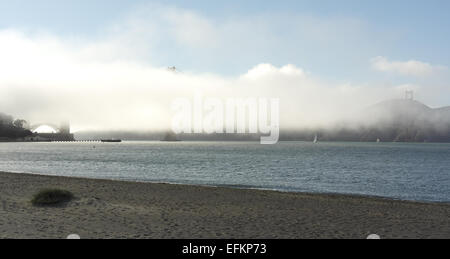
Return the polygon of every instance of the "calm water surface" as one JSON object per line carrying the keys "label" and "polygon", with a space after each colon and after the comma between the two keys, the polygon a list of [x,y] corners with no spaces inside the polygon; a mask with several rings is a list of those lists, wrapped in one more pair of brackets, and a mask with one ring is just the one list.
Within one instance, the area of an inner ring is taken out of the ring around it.
{"label": "calm water surface", "polygon": [[326,143],[284,142],[271,146],[245,142],[183,142],[175,143],[153,142],[126,142],[122,143],[0,143],[0,171],[23,172],[40,174],[137,181],[143,181],[269,189],[285,191],[357,194],[370,195],[409,200],[450,202],[450,144],[369,143]]}

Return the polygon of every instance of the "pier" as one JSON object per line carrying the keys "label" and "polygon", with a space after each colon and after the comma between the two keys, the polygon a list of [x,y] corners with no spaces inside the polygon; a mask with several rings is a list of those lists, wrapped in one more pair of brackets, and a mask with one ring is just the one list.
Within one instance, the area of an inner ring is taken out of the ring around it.
{"label": "pier", "polygon": [[61,143],[120,143],[123,141],[121,140],[103,140],[99,139],[101,140],[66,140],[68,141],[62,140],[52,140],[38,141],[40,140],[32,141],[25,141],[28,142],[36,142]]}
{"label": "pier", "polygon": [[[100,139],[80,140],[76,140],[74,136],[71,132],[70,123],[66,122],[62,122],[60,126],[50,123],[39,123],[33,125],[29,128],[32,134],[23,138],[16,140],[19,142],[42,142],[65,143],[75,143],[73,142],[82,143],[119,143],[123,141],[119,139]],[[44,126],[50,128],[52,132],[50,133],[42,133],[38,132],[38,129]]]}
{"label": "pier", "polygon": [[75,143],[73,142],[78,143],[96,143],[94,142],[98,143],[103,141],[101,140],[80,140],[64,141],[59,141],[55,140],[53,141],[49,141],[47,142],[58,143]]}

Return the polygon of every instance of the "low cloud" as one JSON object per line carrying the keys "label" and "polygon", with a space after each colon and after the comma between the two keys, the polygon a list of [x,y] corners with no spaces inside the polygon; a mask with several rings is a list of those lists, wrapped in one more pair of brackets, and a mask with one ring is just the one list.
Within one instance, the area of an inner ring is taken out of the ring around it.
{"label": "low cloud", "polygon": [[[261,60],[248,66],[235,76],[227,76],[222,74],[193,72],[183,68],[178,74],[167,70],[168,60],[193,59],[216,61],[215,57],[224,57],[238,64],[241,56],[251,56],[256,51],[265,53],[285,37],[272,33],[286,23],[264,17],[249,19],[240,18],[218,24],[192,11],[175,8],[157,7],[138,11],[112,26],[96,39],[76,38],[70,39],[48,34],[30,34],[16,29],[0,30],[0,111],[28,120],[32,123],[47,122],[58,123],[69,119],[74,129],[156,130],[169,128],[172,116],[171,101],[179,97],[193,97],[198,91],[207,97],[232,98],[261,97],[280,98],[281,128],[313,127],[331,124],[381,100],[403,96],[404,86],[372,83],[335,82],[326,80],[304,68],[292,64],[276,65]],[[309,37],[330,43],[330,35],[319,31],[337,31],[339,26],[332,22],[319,22],[313,18],[289,17],[290,21],[299,25],[300,35],[296,38]],[[379,70],[423,75],[434,71],[434,67],[420,62],[407,64],[392,62],[380,57],[373,60],[373,65]],[[362,25],[353,21],[345,21],[341,24],[346,28],[345,35],[349,39]],[[427,100],[433,100],[436,95],[432,94]]]}
{"label": "low cloud", "polygon": [[304,77],[306,76],[305,72],[301,69],[296,67],[295,65],[289,64],[280,68],[278,68],[270,64],[265,63],[267,64],[260,64],[255,67],[251,69],[244,75],[243,74],[243,78],[254,80],[280,76],[287,77]]}
{"label": "low cloud", "polygon": [[293,65],[278,67],[266,63],[257,65],[238,76],[228,77],[215,74],[205,74],[185,72],[174,73],[164,68],[127,60],[123,61],[113,58],[105,60],[102,54],[97,60],[95,56],[79,55],[92,45],[74,47],[55,37],[30,37],[16,31],[0,31],[0,69],[2,73],[0,80],[0,110],[29,120],[33,123],[44,122],[56,123],[66,120],[70,120],[75,129],[161,129],[168,128],[172,116],[170,108],[172,100],[179,97],[192,97],[199,91],[206,97],[231,98],[261,97],[280,98],[282,127],[309,127],[330,123],[363,107],[370,103],[400,93],[394,88],[379,88],[360,86],[349,84],[331,84]]}
{"label": "low cloud", "polygon": [[430,64],[423,62],[414,60],[404,61],[391,61],[384,57],[379,56],[371,60],[372,67],[376,70],[383,72],[389,72],[397,74],[406,76],[425,77],[430,76],[445,69],[445,67],[439,66],[434,66]]}

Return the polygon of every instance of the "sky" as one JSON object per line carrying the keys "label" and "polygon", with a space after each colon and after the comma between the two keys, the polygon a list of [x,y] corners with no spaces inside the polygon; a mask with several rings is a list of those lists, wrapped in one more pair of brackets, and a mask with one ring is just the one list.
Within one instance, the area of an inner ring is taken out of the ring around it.
{"label": "sky", "polygon": [[[415,90],[417,99],[433,107],[450,105],[450,50],[450,19],[448,13],[450,2],[446,0],[422,1],[418,0],[370,1],[366,0],[272,1],[253,0],[241,1],[209,1],[79,0],[27,0],[0,1],[0,97],[9,99],[0,103],[0,109],[36,121],[46,116],[53,121],[70,115],[81,127],[94,126],[95,122],[110,127],[117,126],[113,118],[99,118],[85,119],[92,106],[99,106],[104,117],[113,117],[120,112],[106,103],[100,104],[101,94],[105,94],[126,113],[140,114],[127,125],[148,127],[155,122],[141,123],[147,117],[165,117],[163,106],[173,97],[169,92],[192,92],[200,88],[210,94],[227,95],[271,95],[284,98],[285,106],[303,111],[289,117],[307,117],[313,109],[321,113],[310,117],[325,119],[337,115],[330,112],[338,107],[346,111],[391,98],[401,98],[406,89]],[[183,74],[174,78],[163,70],[170,66],[176,66]],[[87,94],[93,97],[85,98],[84,105],[71,100],[70,96]],[[254,82],[244,82],[255,69],[262,75]],[[132,105],[118,99],[125,94],[136,102]],[[28,102],[19,110],[13,106],[24,99]],[[68,104],[76,108],[61,108],[61,103]],[[290,67],[293,74],[286,73],[286,67]],[[305,106],[294,106],[302,100]],[[308,124],[312,119],[300,120]],[[172,90],[168,85],[177,85]]]}

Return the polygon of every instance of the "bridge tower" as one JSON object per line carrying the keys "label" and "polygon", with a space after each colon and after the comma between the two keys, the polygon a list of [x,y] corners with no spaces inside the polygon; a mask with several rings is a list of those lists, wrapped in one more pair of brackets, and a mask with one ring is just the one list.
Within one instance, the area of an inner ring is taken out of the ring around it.
{"label": "bridge tower", "polygon": [[70,127],[70,123],[68,122],[62,122],[60,128],[59,133],[64,134],[70,134],[71,130]]}
{"label": "bridge tower", "polygon": [[407,90],[405,93],[405,99],[408,100],[414,100],[414,91],[410,90]]}

